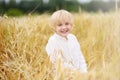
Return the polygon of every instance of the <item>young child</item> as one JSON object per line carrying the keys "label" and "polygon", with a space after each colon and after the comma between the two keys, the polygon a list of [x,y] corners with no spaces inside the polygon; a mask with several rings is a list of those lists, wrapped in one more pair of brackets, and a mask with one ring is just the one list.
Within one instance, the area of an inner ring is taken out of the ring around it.
{"label": "young child", "polygon": [[59,10],[55,12],[54,12],[51,17],[51,27],[52,29],[55,33],[50,37],[46,46],[46,50],[48,55],[50,58],[50,60],[53,64],[56,63],[56,59],[58,59],[59,58],[63,64],[62,66],[71,70],[80,70],[80,72],[85,73],[87,72],[87,66],[83,55],[81,51],[79,43],[76,37],[72,34],[70,34],[71,29],[72,31],[73,25],[73,17],[71,13],[65,10]]}

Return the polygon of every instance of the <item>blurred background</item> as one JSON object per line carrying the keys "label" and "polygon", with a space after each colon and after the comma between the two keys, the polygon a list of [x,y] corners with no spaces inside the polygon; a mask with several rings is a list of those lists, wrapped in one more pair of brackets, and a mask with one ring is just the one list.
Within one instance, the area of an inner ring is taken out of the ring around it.
{"label": "blurred background", "polygon": [[[120,20],[120,0],[0,0],[0,80],[120,80]],[[76,70],[74,71],[65,70],[62,66],[61,68],[59,62],[56,69],[57,71],[55,75],[54,76],[52,65],[48,56],[45,50],[45,47],[47,43],[50,36],[53,35],[53,29],[52,31],[49,24],[50,18],[50,14],[54,11],[59,9],[65,9],[73,13],[74,19],[74,23],[75,29],[74,27],[71,33],[75,34],[77,38],[80,43],[81,49],[85,57],[88,69],[88,73],[86,74],[80,74],[80,72]]]}
{"label": "blurred background", "polygon": [[116,2],[117,1],[117,6],[119,9],[120,5],[120,1],[118,0],[4,0],[0,0],[0,16],[4,15],[5,14],[9,16],[18,16],[28,14],[39,14],[47,12],[48,13],[49,11],[49,13],[59,9],[65,9],[69,11],[77,12],[81,11],[92,12],[99,12],[97,11],[106,12],[113,11],[115,10]]}

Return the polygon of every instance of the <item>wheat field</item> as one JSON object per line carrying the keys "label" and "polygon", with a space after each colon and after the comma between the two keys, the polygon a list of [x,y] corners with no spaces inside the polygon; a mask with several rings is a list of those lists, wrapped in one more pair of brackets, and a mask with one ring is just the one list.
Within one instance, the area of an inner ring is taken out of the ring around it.
{"label": "wheat field", "polygon": [[52,65],[50,62],[49,58],[46,53],[45,48],[47,42],[49,38],[53,33],[50,28],[49,25],[49,20],[50,14],[34,15],[29,15],[21,17],[10,17],[6,16],[0,17],[0,80],[120,80],[120,75],[119,77],[120,69],[120,38],[120,22],[119,24],[120,17],[119,12],[117,13],[113,12],[105,13],[100,12],[98,13],[92,13],[81,12],[77,13],[73,13],[74,19],[75,19],[74,26],[72,33],[75,34],[80,43],[82,51],[87,63],[88,69],[88,73],[84,74],[83,74],[78,71],[73,71],[67,70],[61,67],[57,66],[57,72],[53,77],[52,74]]}

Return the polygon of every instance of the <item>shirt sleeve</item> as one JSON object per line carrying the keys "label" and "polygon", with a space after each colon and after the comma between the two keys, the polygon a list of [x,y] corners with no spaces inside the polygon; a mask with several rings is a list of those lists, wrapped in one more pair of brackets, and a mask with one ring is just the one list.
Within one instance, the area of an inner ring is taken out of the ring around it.
{"label": "shirt sleeve", "polygon": [[75,60],[74,61],[76,66],[82,73],[86,73],[87,71],[87,65],[85,59],[81,50],[80,45],[76,37],[74,35],[75,42],[74,40],[75,44]]}
{"label": "shirt sleeve", "polygon": [[56,39],[55,41],[54,37],[50,37],[50,39],[49,39],[47,44],[46,47],[46,51],[49,57],[50,57],[50,61],[53,63],[57,63],[55,62],[57,58],[58,60],[60,57],[59,53],[58,55],[59,50],[57,48],[56,43]]}
{"label": "shirt sleeve", "polygon": [[53,63],[55,61],[54,56],[55,56],[54,53],[54,40],[50,37],[46,46],[46,51],[49,57],[50,57],[50,61]]}

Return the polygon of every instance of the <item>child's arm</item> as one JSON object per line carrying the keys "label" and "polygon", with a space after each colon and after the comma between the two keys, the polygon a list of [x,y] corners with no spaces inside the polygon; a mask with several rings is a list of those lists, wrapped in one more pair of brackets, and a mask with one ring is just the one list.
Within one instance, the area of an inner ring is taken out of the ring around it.
{"label": "child's arm", "polygon": [[82,73],[86,73],[87,71],[87,65],[84,57],[80,48],[79,46],[76,50],[77,55],[76,53],[75,57],[75,61],[74,61],[76,66]]}
{"label": "child's arm", "polygon": [[74,35],[75,47],[75,61],[74,61],[76,66],[82,73],[86,73],[87,71],[87,65],[85,59],[81,50],[80,45],[76,37]]}
{"label": "child's arm", "polygon": [[50,57],[50,61],[53,63],[55,60],[53,56],[54,56],[53,52],[54,54],[54,43],[52,37],[50,37],[46,46],[46,51],[49,57]]}
{"label": "child's arm", "polygon": [[82,73],[86,73],[87,71],[87,65],[84,57],[81,51],[81,49],[79,55],[78,53],[79,57],[79,68]]}
{"label": "child's arm", "polygon": [[60,51],[61,50],[58,50],[56,45],[55,42],[54,38],[51,37],[48,41],[47,45],[46,46],[46,51],[49,57],[50,57],[50,61],[54,64],[55,64],[57,60],[61,57],[60,54],[61,56]]}

